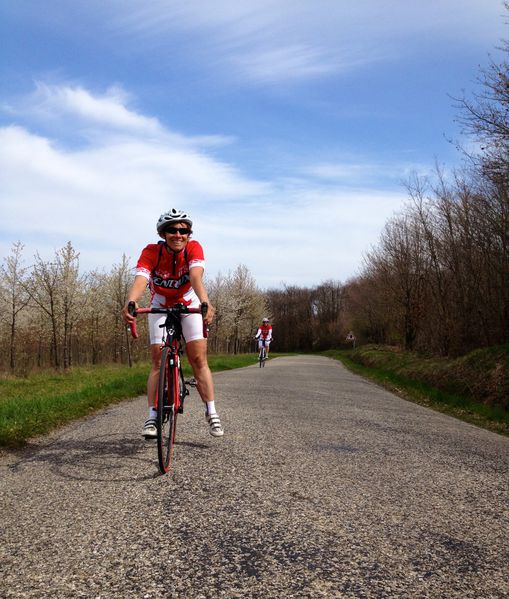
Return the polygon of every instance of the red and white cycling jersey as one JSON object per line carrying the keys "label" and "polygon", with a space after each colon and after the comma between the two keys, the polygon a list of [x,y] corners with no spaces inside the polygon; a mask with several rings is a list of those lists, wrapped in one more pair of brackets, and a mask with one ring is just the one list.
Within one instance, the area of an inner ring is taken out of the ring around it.
{"label": "red and white cycling jersey", "polygon": [[270,341],[272,338],[272,326],[269,324],[262,324],[259,328],[255,336],[257,338],[261,337],[260,338],[266,341]]}
{"label": "red and white cycling jersey", "polygon": [[205,267],[204,253],[201,245],[196,240],[190,240],[184,249],[179,252],[174,252],[163,242],[147,245],[143,250],[138,260],[135,274],[144,276],[148,281],[152,297],[151,306],[164,307],[173,305],[180,300],[184,300],[186,304],[197,304],[199,301],[190,283],[189,271],[194,267]]}

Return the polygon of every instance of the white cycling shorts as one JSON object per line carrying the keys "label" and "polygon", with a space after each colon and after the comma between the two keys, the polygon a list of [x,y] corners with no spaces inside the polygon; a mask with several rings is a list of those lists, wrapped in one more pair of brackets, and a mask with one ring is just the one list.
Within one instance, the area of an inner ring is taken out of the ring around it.
{"label": "white cycling shorts", "polygon": [[[204,339],[203,330],[203,319],[201,314],[188,314],[186,315],[181,315],[181,319],[183,335],[186,342]],[[166,333],[164,327],[159,327],[165,323],[166,315],[162,314],[148,314],[148,322],[150,339],[150,343],[161,345],[163,342],[163,335]]]}
{"label": "white cycling shorts", "polygon": [[264,342],[265,340],[265,347],[267,347],[270,345],[271,339],[267,339],[263,340],[264,339],[260,338],[258,340],[258,348],[261,349],[264,345],[263,341]]}
{"label": "white cycling shorts", "polygon": [[[186,343],[200,339],[206,339],[203,335],[203,318],[201,314],[183,314],[179,317],[182,324],[182,331]],[[150,341],[151,345],[161,345],[163,342],[163,337],[166,331],[162,325],[166,319],[166,314],[148,314],[148,329],[150,337]],[[184,299],[188,301],[189,308],[200,308],[200,301],[195,293],[192,289],[184,295]],[[158,308],[162,307],[154,296],[151,304],[154,308]]]}
{"label": "white cycling shorts", "polygon": [[[182,314],[181,320],[183,335],[186,342],[204,339],[204,328],[202,314]],[[151,344],[162,345],[165,332],[164,327],[159,327],[165,323],[166,315],[162,314],[148,314],[148,324],[150,340]],[[183,297],[190,308],[196,308],[200,306],[200,302],[192,287]],[[152,299],[151,306],[156,307],[165,307],[159,301],[165,299],[157,295]]]}

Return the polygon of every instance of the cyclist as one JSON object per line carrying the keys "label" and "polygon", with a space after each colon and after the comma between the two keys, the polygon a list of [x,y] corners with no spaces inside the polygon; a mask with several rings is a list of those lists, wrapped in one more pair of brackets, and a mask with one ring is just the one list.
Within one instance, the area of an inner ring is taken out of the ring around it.
{"label": "cyclist", "polygon": [[[192,221],[187,213],[177,209],[172,209],[158,217],[156,229],[162,240],[157,243],[147,245],[142,251],[137,263],[134,281],[128,293],[127,303],[122,312],[123,319],[129,326],[135,318],[128,313],[127,304],[131,301],[137,302],[148,285],[151,295],[151,307],[169,307],[181,302],[191,307],[198,307],[204,302],[208,303],[208,312],[203,320],[201,314],[192,314],[182,315],[182,324],[183,334],[186,344],[186,353],[197,383],[197,390],[206,407],[205,414],[210,434],[215,437],[223,436],[223,429],[215,407],[213,379],[208,363],[207,352],[207,341],[203,333],[203,323],[210,324],[214,317],[215,309],[210,303],[203,281],[203,276],[205,263],[203,250],[198,241],[189,239],[192,233]],[[164,329],[160,327],[165,321],[166,316],[162,314],[148,314],[148,320],[150,337],[152,366],[147,383],[149,414],[143,428],[142,435],[147,439],[157,437],[155,403],[161,359],[162,338]]]}
{"label": "cyclist", "polygon": [[265,317],[262,322],[262,325],[259,327],[254,339],[258,339],[258,351],[265,345],[266,353],[267,358],[268,356],[270,343],[272,339],[272,327],[270,324],[269,319]]}

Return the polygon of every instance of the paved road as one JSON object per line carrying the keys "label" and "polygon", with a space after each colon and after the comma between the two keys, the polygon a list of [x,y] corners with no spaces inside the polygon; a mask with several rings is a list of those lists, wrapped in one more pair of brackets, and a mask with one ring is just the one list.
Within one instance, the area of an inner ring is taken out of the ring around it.
{"label": "paved road", "polygon": [[226,434],[220,441],[209,436],[197,395],[194,390],[179,425],[172,476],[158,476],[155,444],[144,442],[138,434],[145,416],[145,399],[141,398],[118,405],[64,429],[19,454],[4,454],[0,459],[2,514],[2,536],[0,548],[0,596],[7,598],[251,598],[469,598],[484,599],[509,597],[508,439],[404,401],[345,370],[340,364],[326,358],[305,356],[274,359],[263,369],[251,367],[214,375]]}

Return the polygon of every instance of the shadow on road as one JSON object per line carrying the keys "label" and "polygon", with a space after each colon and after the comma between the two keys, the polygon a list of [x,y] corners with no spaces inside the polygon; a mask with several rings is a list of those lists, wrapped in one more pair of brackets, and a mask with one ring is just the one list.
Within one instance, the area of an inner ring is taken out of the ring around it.
{"label": "shadow on road", "polygon": [[60,439],[47,445],[29,446],[18,452],[20,459],[9,466],[12,471],[18,471],[34,464],[46,465],[53,474],[65,479],[114,482],[141,481],[158,477],[157,462],[157,451],[154,443],[146,443],[137,435],[110,435],[97,436],[78,440],[71,439],[65,440]]}
{"label": "shadow on road", "polygon": [[[60,439],[46,445],[30,444],[17,452],[19,459],[9,466],[10,471],[16,472],[35,464],[45,465],[55,475],[64,479],[113,482],[129,482],[150,480],[160,475],[157,462],[157,447],[155,441],[146,441],[135,435],[109,434],[77,440],[73,439],[65,440]],[[203,443],[176,440],[175,445],[201,450],[206,450],[209,446]]]}

